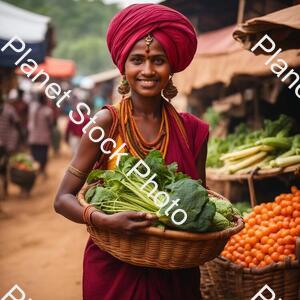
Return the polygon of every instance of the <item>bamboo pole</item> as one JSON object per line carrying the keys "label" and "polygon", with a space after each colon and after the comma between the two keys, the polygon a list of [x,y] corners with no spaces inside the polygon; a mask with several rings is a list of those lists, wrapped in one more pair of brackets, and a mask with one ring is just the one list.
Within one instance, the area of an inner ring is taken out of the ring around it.
{"label": "bamboo pole", "polygon": [[242,23],[244,19],[244,15],[245,9],[246,0],[239,0],[238,14],[237,17],[237,25],[241,24]]}

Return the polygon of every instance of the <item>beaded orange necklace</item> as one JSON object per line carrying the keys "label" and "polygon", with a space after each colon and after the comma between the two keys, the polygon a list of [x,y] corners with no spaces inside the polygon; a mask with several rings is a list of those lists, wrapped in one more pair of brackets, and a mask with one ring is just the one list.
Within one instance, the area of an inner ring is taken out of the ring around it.
{"label": "beaded orange necklace", "polygon": [[128,149],[133,155],[138,157],[142,159],[147,155],[150,150],[155,149],[160,151],[165,158],[169,141],[169,124],[165,105],[162,106],[162,119],[158,135],[157,136],[154,141],[150,142],[145,141],[140,132],[133,117],[132,112],[133,108],[131,99],[129,97],[123,99],[120,104],[120,129],[123,140],[125,142]]}

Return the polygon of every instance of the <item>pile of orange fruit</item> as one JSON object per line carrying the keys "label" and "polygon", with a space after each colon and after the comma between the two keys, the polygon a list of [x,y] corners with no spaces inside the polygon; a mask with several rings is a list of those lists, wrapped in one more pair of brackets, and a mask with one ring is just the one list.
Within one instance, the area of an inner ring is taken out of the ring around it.
{"label": "pile of orange fruit", "polygon": [[274,202],[266,203],[254,207],[252,212],[244,218],[245,222],[245,228],[236,235],[232,236],[221,255],[234,263],[250,268],[257,267],[262,268],[274,262],[284,261],[288,255],[292,260],[296,260],[295,251],[296,253],[296,237],[300,235],[300,190],[296,187],[291,187],[291,193],[286,194],[282,194],[276,197]]}

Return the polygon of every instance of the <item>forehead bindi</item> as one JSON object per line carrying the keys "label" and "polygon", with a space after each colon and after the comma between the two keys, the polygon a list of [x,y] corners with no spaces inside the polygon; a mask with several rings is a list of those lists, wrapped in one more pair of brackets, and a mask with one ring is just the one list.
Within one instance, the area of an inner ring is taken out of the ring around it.
{"label": "forehead bindi", "polygon": [[144,39],[138,41],[133,47],[130,53],[130,55],[158,55],[165,56],[165,53],[161,45],[157,40],[153,38],[153,40],[150,46],[150,51],[149,53],[145,52],[147,51],[147,47],[146,43]]}

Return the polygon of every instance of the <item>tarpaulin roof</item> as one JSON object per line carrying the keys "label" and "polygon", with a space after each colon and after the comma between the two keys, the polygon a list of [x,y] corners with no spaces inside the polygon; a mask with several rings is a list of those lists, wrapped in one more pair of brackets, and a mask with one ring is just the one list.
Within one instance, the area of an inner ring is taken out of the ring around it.
{"label": "tarpaulin roof", "polygon": [[4,2],[0,1],[0,39],[10,40],[13,36],[17,36],[26,42],[33,43],[40,42],[44,40],[50,18],[45,16],[39,15],[25,10]]}
{"label": "tarpaulin roof", "polygon": [[[263,76],[273,74],[269,66],[265,65],[267,57],[262,55],[256,56],[251,52],[246,51],[231,37],[235,27],[233,26],[220,30],[201,35],[198,38],[199,43],[203,43],[199,47],[194,59],[188,68],[181,72],[174,75],[174,83],[180,92],[188,94],[194,89],[199,89],[212,84],[220,82],[225,84],[229,84],[233,77],[237,75],[244,75]],[[290,50],[280,53],[279,57],[287,62],[290,67],[295,67],[300,65],[300,50]]]}
{"label": "tarpaulin roof", "polygon": [[235,41],[232,37],[232,33],[236,27],[234,24],[233,26],[229,26],[218,30],[209,32],[198,36],[198,45],[196,55],[218,55],[235,51],[240,50],[240,46]]}
{"label": "tarpaulin roof", "polygon": [[[46,56],[47,46],[45,39],[48,28],[48,23],[50,22],[50,18],[45,16],[39,15],[25,10],[4,2],[0,1],[0,49],[10,40],[14,37],[17,37],[27,45],[25,51],[30,48],[31,48],[30,58],[35,60],[38,63],[43,61],[45,56]],[[0,52],[0,66],[9,67],[14,67],[14,64],[23,53],[18,53],[9,47]]]}
{"label": "tarpaulin roof", "polygon": [[[76,67],[75,63],[71,60],[60,59],[52,57],[46,57],[45,62],[39,65],[37,69],[35,70],[31,76],[38,73],[39,71],[43,70],[52,78],[69,78],[74,76],[76,71]],[[25,74],[18,68],[16,72],[19,76]],[[25,70],[26,72],[26,67]]]}
{"label": "tarpaulin roof", "polygon": [[236,40],[243,44],[246,49],[251,49],[263,35],[268,34],[276,43],[277,48],[288,49],[300,49],[300,5],[296,5],[275,12],[264,16],[251,19],[242,24],[234,31],[233,35]]}

